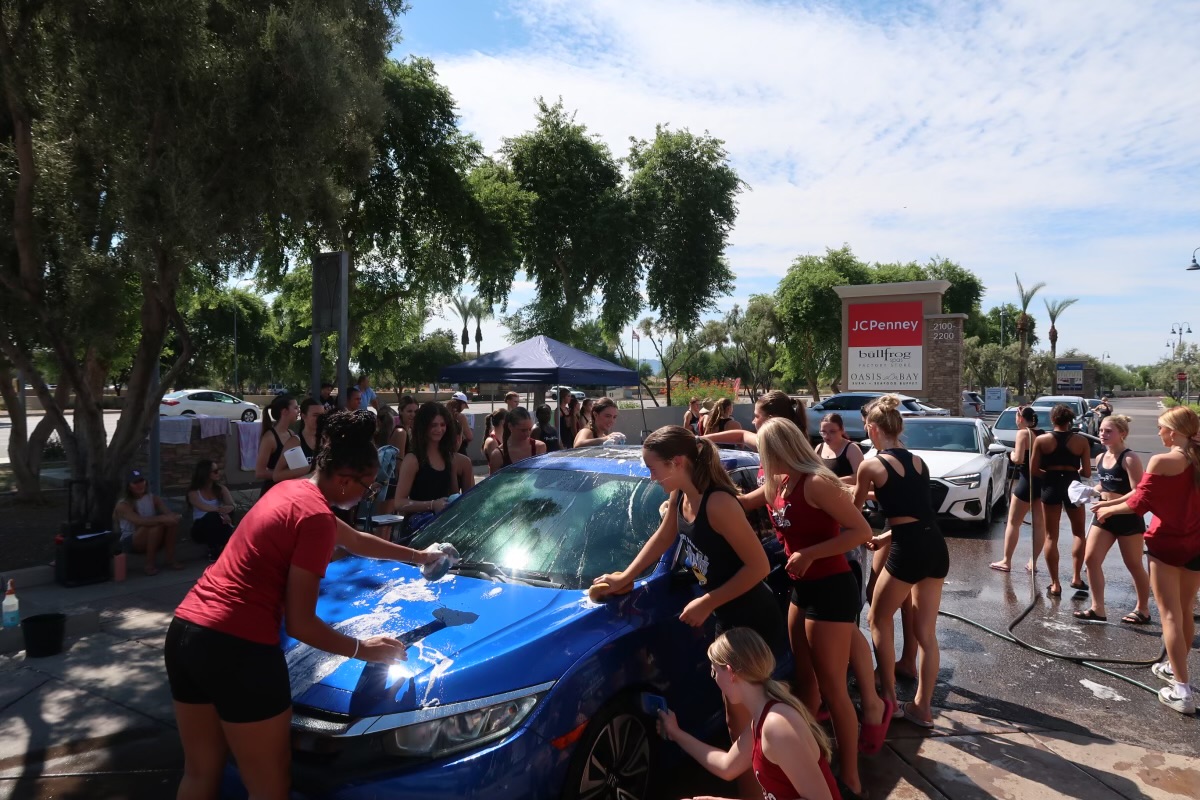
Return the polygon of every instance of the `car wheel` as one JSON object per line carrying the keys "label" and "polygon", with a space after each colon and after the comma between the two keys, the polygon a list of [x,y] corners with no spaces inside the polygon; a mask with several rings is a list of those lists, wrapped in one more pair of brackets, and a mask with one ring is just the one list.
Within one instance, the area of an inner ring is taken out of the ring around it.
{"label": "car wheel", "polygon": [[614,703],[604,708],[594,720],[577,746],[563,791],[563,800],[649,800],[651,787],[652,742],[647,718],[639,714],[626,703]]}
{"label": "car wheel", "polygon": [[251,409],[248,409],[242,413],[241,417],[241,421],[246,422],[254,422],[257,418],[257,412]]}
{"label": "car wheel", "polygon": [[984,497],[984,515],[982,521],[979,523],[982,530],[986,531],[990,529],[993,523],[994,517],[994,500],[992,494],[992,485],[989,480]]}
{"label": "car wheel", "polygon": [[183,416],[195,416],[195,411],[189,409],[181,412],[182,417]]}

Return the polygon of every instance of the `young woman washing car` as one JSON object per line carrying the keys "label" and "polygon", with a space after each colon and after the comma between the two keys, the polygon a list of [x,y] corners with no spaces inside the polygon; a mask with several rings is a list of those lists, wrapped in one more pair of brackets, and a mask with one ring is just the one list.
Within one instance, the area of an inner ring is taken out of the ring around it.
{"label": "young woman washing car", "polygon": [[1071,588],[1083,591],[1088,589],[1082,578],[1085,549],[1085,509],[1071,502],[1066,490],[1073,481],[1090,477],[1091,471],[1090,447],[1086,438],[1070,429],[1075,413],[1065,404],[1057,404],[1051,411],[1052,431],[1038,436],[1034,443],[1030,468],[1032,476],[1042,480],[1041,500],[1043,505],[1046,531],[1045,558],[1051,581],[1046,593],[1054,597],[1062,595],[1059,580],[1059,524],[1065,506],[1073,536]]}
{"label": "young woman washing car", "polygon": [[426,564],[443,556],[415,551],[357,531],[335,519],[330,506],[349,508],[380,487],[372,482],[378,469],[374,415],[364,412],[331,414],[313,477],[280,483],[251,508],[217,562],[208,568],[177,609],[166,636],[164,655],[185,762],[178,798],[216,798],[225,764],[232,753],[250,798],[287,798],[290,775],[291,698],[288,669],[280,643],[280,628],[286,618],[287,634],[317,649],[351,658],[385,664],[405,659],[402,643],[382,635],[360,640],[337,632],[315,615],[319,586],[335,546],[366,557]]}
{"label": "young woman washing car", "polygon": [[[603,575],[595,580],[600,596],[627,591],[635,578],[650,569],[678,540],[680,547],[679,561],[696,574],[702,593],[686,605],[680,616],[681,623],[700,628],[710,616],[715,617],[718,632],[735,627],[748,627],[759,633],[775,652],[781,652],[786,642],[783,617],[771,591],[763,582],[771,569],[765,552],[737,499],[737,492],[720,460],[716,446],[680,426],[665,426],[648,435],[641,452],[652,479],[670,494],[667,512],[660,525],[628,567],[619,573]],[[730,736],[736,739],[750,720],[740,707],[726,705]],[[744,798],[756,796],[752,778],[738,781]]]}
{"label": "young woman washing car", "polygon": [[1042,480],[1030,476],[1029,461],[1032,454],[1033,444],[1044,432],[1037,427],[1037,411],[1026,405],[1015,414],[1018,431],[1014,448],[1009,457],[1015,468],[1018,479],[1013,488],[1004,538],[1004,558],[989,565],[991,569],[1006,573],[1011,571],[1012,560],[1020,535],[1020,529],[1028,512],[1032,511],[1032,549],[1027,571],[1032,572],[1037,558],[1042,552],[1045,540],[1045,527],[1044,508],[1041,502]]}

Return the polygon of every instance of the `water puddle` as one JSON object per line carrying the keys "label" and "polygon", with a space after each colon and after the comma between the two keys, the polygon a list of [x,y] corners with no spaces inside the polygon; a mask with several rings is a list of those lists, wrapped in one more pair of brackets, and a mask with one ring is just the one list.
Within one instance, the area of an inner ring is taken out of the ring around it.
{"label": "water puddle", "polygon": [[1085,679],[1080,679],[1080,684],[1093,693],[1094,697],[1099,700],[1122,701],[1127,701],[1129,700],[1112,689],[1096,682]]}

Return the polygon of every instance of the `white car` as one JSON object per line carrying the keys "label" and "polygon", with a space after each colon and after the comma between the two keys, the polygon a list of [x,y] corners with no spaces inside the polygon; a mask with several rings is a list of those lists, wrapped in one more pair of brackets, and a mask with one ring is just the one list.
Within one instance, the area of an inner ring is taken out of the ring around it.
{"label": "white car", "polygon": [[[995,510],[1007,503],[1007,448],[996,442],[987,426],[977,418],[906,417],[902,439],[906,447],[925,462],[930,473],[932,504],[938,516],[980,523],[985,529],[991,526]],[[870,457],[877,453],[873,448],[865,454]]]}
{"label": "white car", "polygon": [[160,415],[167,416],[210,416],[252,422],[259,418],[261,410],[257,405],[239,399],[229,394],[214,390],[194,389],[177,391],[165,394],[160,404]]}
{"label": "white car", "polygon": [[586,393],[582,391],[573,389],[572,387],[563,385],[565,386],[551,386],[549,392],[549,396],[556,402],[562,391],[566,391],[570,393],[581,402],[586,398]]}
{"label": "white car", "polygon": [[919,401],[916,402],[926,416],[939,416],[943,417],[950,416],[950,411],[947,409],[935,406]]}

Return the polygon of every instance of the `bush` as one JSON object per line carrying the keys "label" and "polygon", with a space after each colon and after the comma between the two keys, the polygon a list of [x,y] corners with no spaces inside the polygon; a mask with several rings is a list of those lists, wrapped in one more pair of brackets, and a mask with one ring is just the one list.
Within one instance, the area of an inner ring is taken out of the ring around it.
{"label": "bush", "polygon": [[727,398],[734,402],[738,399],[734,396],[732,384],[718,381],[701,381],[693,380],[693,386],[689,389],[682,385],[677,389],[672,390],[671,406],[688,406],[691,397],[699,397],[703,406],[710,409],[718,399]]}
{"label": "bush", "polygon": [[66,459],[65,449],[57,435],[58,434],[52,434],[43,445],[42,458],[44,462],[61,461]]}

